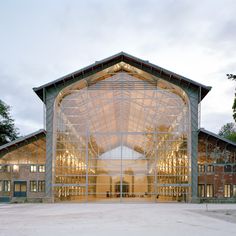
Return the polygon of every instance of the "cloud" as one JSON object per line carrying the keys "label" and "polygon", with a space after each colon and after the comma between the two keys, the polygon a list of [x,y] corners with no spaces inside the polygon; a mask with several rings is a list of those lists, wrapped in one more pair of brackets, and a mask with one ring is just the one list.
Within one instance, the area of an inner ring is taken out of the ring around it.
{"label": "cloud", "polygon": [[207,130],[215,132],[217,134],[222,126],[227,123],[233,122],[232,116],[228,114],[219,112],[215,111],[217,112],[209,112],[205,114],[202,117],[201,123],[201,127],[205,127]]}
{"label": "cloud", "polygon": [[0,44],[0,87],[1,99],[5,100],[12,108],[13,115],[23,134],[35,131],[43,125],[42,103],[31,88],[41,85],[120,51],[124,51],[185,76],[204,84],[213,86],[212,90],[202,102],[202,123],[206,128],[216,132],[222,125],[230,120],[232,115],[231,105],[233,100],[235,83],[226,80],[225,73],[235,73],[236,56],[235,31],[236,21],[235,14],[236,2],[232,0],[189,1],[185,0],[176,1],[172,0],[161,1],[155,0],[142,1],[138,0],[103,1],[99,0],[77,1],[48,1],[23,1],[18,2],[4,1],[0,2],[0,29],[1,33]]}

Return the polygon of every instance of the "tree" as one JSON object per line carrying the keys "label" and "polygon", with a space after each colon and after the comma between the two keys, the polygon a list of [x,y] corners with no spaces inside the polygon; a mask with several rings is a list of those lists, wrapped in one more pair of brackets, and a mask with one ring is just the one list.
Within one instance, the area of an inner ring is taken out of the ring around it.
{"label": "tree", "polygon": [[[233,117],[236,123],[236,94],[235,92],[235,96],[232,108],[233,110]],[[236,82],[236,75],[232,74],[227,74],[228,79],[233,80],[235,80]]]}
{"label": "tree", "polygon": [[235,80],[236,80],[236,75],[232,74],[226,74],[228,78],[228,79]]}
{"label": "tree", "polygon": [[13,120],[10,114],[10,107],[1,100],[0,101],[0,145],[2,145],[14,140],[19,136],[18,129],[17,129],[14,124],[14,118]]}
{"label": "tree", "polygon": [[218,134],[221,136],[234,142],[236,142],[236,124],[231,122],[232,123],[228,123],[221,127],[221,128]]}

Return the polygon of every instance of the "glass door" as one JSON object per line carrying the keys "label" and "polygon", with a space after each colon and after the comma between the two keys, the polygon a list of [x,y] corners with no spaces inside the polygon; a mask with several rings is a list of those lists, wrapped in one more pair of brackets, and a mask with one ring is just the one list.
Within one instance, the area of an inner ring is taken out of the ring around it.
{"label": "glass door", "polygon": [[16,197],[26,197],[27,195],[27,182],[25,181],[14,181],[14,192],[13,196]]}

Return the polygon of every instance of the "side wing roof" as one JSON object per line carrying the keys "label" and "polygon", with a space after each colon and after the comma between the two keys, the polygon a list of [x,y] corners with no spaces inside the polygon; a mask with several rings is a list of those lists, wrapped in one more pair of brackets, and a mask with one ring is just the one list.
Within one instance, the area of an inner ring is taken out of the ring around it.
{"label": "side wing roof", "polygon": [[27,144],[40,138],[46,137],[46,131],[43,129],[41,129],[37,131],[28,135],[21,137],[13,141],[8,143],[1,146],[0,147],[0,157],[6,153],[10,151],[12,151],[18,148],[19,147],[23,146]]}

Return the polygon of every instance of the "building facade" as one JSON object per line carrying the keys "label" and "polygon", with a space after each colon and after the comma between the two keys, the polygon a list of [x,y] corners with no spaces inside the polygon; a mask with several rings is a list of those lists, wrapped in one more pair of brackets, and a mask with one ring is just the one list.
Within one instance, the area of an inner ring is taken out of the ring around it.
{"label": "building facade", "polygon": [[212,87],[203,85],[130,55],[122,52],[37,88],[33,88],[35,92],[44,103],[46,111],[46,130],[41,130],[18,140],[0,147],[0,201],[28,201],[59,202],[63,201],[86,202],[102,201],[107,202],[159,202],[163,201],[196,202],[206,201],[213,202],[234,202],[236,198],[236,144],[220,137],[199,127],[199,104]]}

